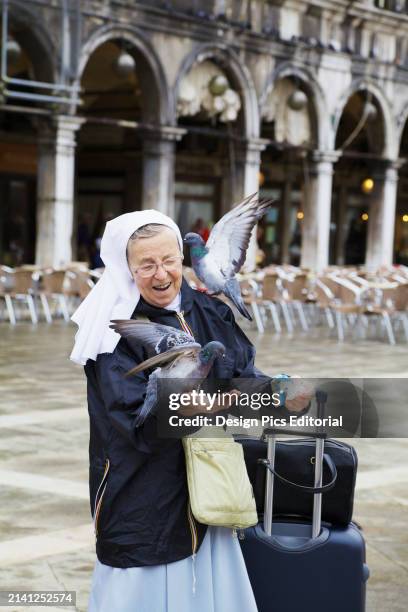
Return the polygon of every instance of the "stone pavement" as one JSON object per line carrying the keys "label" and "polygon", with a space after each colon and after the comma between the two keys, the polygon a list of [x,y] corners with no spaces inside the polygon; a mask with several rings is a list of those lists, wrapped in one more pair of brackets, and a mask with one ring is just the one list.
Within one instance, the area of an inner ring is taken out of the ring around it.
{"label": "stone pavement", "polygon": [[[36,327],[20,322],[14,329],[4,322],[0,324],[1,351],[0,364],[0,589],[75,590],[77,594],[77,610],[85,611],[94,560],[94,544],[88,497],[87,476],[88,424],[85,396],[85,382],[82,370],[67,360],[74,333],[74,326],[56,322],[49,326],[41,323]],[[408,440],[369,440],[353,440],[358,451],[360,463],[356,497],[355,518],[364,527],[371,577],[369,581],[367,612],[406,612],[408,596]],[[258,367],[270,374],[285,372],[307,376],[408,376],[407,346],[403,344],[392,347],[380,342],[369,341],[339,344],[320,332],[290,339],[284,335],[278,338],[268,333],[261,337],[251,331],[250,335],[258,349]],[[34,609],[19,607],[10,607],[3,610]],[[36,608],[50,611],[55,608]]]}

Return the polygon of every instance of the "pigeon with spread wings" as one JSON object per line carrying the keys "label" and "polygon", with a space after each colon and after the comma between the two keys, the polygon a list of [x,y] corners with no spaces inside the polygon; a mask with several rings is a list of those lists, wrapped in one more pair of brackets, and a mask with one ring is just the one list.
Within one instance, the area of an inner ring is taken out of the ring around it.
{"label": "pigeon with spread wings", "polygon": [[157,366],[149,376],[144,404],[138,412],[135,425],[140,426],[152,411],[157,403],[157,385],[158,379],[176,379],[181,382],[178,388],[179,393],[189,392],[198,386],[207,376],[217,356],[225,356],[225,348],[219,341],[211,341],[203,347],[188,334],[178,329],[168,326],[140,320],[112,320],[110,328],[124,337],[141,343],[150,351],[156,354],[128,371],[126,377]]}
{"label": "pigeon with spread wings", "polygon": [[272,200],[259,201],[257,192],[245,199],[222,217],[213,227],[206,244],[199,234],[190,232],[184,237],[184,241],[190,248],[192,266],[196,275],[205,285],[210,292],[214,294],[222,293],[232,301],[240,313],[248,319],[252,319],[242,299],[239,283],[235,275],[241,268],[245,260],[252,230],[256,224],[272,205]]}

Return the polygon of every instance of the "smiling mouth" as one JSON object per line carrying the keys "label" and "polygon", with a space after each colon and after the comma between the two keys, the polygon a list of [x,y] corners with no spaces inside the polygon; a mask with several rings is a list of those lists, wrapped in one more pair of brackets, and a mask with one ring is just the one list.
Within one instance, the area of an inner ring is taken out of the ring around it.
{"label": "smiling mouth", "polygon": [[171,283],[171,282],[168,283],[164,285],[158,286],[153,287],[154,290],[163,292],[167,290],[170,287]]}

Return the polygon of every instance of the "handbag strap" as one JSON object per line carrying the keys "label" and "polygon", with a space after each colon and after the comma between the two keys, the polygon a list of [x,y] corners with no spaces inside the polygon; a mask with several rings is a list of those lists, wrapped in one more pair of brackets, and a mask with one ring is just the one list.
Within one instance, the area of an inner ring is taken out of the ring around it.
{"label": "handbag strap", "polygon": [[290,487],[302,490],[303,492],[311,494],[315,494],[324,493],[330,491],[334,486],[336,482],[337,478],[337,470],[335,464],[332,459],[328,454],[324,454],[323,459],[330,471],[331,479],[328,483],[319,487],[308,486],[293,482],[287,479],[281,475],[273,468],[272,468],[267,459],[262,459],[258,461],[261,463],[281,481]]}

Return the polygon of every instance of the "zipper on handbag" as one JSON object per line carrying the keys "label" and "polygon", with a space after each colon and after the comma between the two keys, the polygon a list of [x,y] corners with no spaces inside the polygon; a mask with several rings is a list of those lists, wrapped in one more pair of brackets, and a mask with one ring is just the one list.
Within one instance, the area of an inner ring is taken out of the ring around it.
{"label": "zipper on handbag", "polygon": [[[100,483],[95,497],[94,514],[94,528],[95,536],[99,535],[98,534],[98,520],[102,504],[102,500],[106,489],[107,483],[107,478],[110,466],[110,462],[109,459],[106,459],[105,466],[104,474],[102,479]],[[101,492],[99,499],[98,498],[100,490]]]}
{"label": "zipper on handbag", "polygon": [[192,592],[194,596],[196,592],[196,570],[195,566],[196,558],[196,553],[198,540],[196,527],[194,518],[191,509],[190,501],[188,501],[187,510],[188,519],[191,533],[192,541]]}
{"label": "zipper on handbag", "polygon": [[198,538],[197,534],[197,530],[191,508],[190,502],[188,501],[187,509],[187,513],[190,529],[192,541],[192,552],[193,556],[195,555],[197,548]]}

